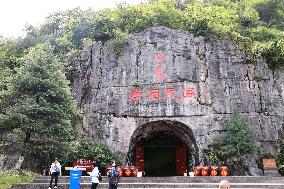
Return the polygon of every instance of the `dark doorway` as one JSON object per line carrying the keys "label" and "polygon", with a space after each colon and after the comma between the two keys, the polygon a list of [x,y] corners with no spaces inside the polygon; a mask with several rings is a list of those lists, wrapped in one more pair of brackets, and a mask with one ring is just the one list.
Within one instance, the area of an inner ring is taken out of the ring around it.
{"label": "dark doorway", "polygon": [[144,146],[145,175],[148,176],[171,176],[176,175],[176,147],[158,146]]}
{"label": "dark doorway", "polygon": [[176,153],[177,151],[178,146],[182,145],[182,141],[177,137],[175,135],[171,135],[161,132],[157,132],[159,133],[153,133],[151,138],[150,138],[143,144],[144,150],[144,157],[145,175],[148,176],[173,176],[177,175]]}

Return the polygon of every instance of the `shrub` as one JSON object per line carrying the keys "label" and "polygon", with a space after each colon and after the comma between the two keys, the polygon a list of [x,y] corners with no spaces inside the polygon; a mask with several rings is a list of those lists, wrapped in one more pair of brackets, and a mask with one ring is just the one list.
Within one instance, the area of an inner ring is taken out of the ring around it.
{"label": "shrub", "polygon": [[225,123],[224,128],[225,130],[223,142],[223,146],[221,147],[223,151],[227,157],[234,156],[242,156],[248,154],[254,153],[256,149],[256,139],[252,131],[251,130],[249,125],[246,120],[241,117],[239,113],[234,113],[229,120]]}
{"label": "shrub", "polygon": [[136,88],[140,88],[141,86],[140,82],[138,81],[135,82],[131,85]]}
{"label": "shrub", "polygon": [[278,166],[283,165],[284,163],[284,152],[282,152],[276,155],[276,162]]}
{"label": "shrub", "polygon": [[282,167],[278,168],[279,175],[280,173],[283,177],[284,175],[284,167]]}
{"label": "shrub", "polygon": [[14,169],[10,170],[8,170],[1,172],[0,173],[0,189],[6,189],[11,187],[12,185],[20,183],[28,183],[33,181],[38,175],[34,173],[19,169],[16,170]]}
{"label": "shrub", "polygon": [[111,152],[106,146],[98,144],[92,139],[90,138],[84,138],[82,139],[73,141],[69,143],[68,149],[65,155],[64,154],[64,158],[66,162],[71,161],[79,157],[90,158],[96,157],[97,162],[99,167],[103,169],[108,165],[114,160],[116,160],[119,164],[120,160],[119,156],[112,154]]}
{"label": "shrub", "polygon": [[246,174],[249,170],[244,160],[246,160],[248,155],[254,153],[256,149],[256,140],[254,135],[250,129],[249,125],[245,119],[241,117],[239,113],[234,113],[226,123],[225,122],[224,128],[225,132],[223,138],[214,141],[213,147],[212,151],[208,153],[209,158],[217,165],[227,164],[230,168],[233,173],[237,175],[241,174],[242,175]]}
{"label": "shrub", "polygon": [[129,36],[127,33],[122,32],[118,32],[115,34],[115,38],[114,38],[110,41],[110,45],[114,52],[117,56],[120,56],[121,52],[122,54],[123,48],[126,44],[127,44]]}

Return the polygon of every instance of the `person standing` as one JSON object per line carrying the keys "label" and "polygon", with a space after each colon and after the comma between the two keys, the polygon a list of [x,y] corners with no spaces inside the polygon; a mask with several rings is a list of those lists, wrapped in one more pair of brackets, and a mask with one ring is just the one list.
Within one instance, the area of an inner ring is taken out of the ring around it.
{"label": "person standing", "polygon": [[112,169],[108,172],[108,177],[110,178],[109,183],[109,189],[117,189],[118,184],[119,180],[119,176],[117,166],[115,163],[115,161],[112,165]]}
{"label": "person standing", "polygon": [[97,161],[95,156],[93,159],[93,165],[94,169],[96,167],[98,167]]}
{"label": "person standing", "polygon": [[49,189],[53,188],[52,187],[53,180],[55,177],[55,183],[54,188],[57,188],[58,176],[61,175],[61,167],[60,163],[59,163],[57,158],[55,158],[55,160],[52,164],[50,169],[51,177]]}
{"label": "person standing", "polygon": [[96,189],[98,185],[100,180],[99,179],[101,176],[99,172],[99,171],[98,167],[94,167],[93,171],[90,173],[90,176],[92,184],[91,189]]}

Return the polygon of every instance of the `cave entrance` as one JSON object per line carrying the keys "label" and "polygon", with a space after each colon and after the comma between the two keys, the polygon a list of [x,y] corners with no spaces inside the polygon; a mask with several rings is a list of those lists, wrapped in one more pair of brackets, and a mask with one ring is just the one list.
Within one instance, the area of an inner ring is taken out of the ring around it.
{"label": "cave entrance", "polygon": [[132,163],[134,163],[139,170],[144,172],[146,176],[182,176],[189,168],[189,164],[190,162],[198,160],[198,151],[196,143],[192,132],[190,128],[183,124],[179,122],[175,121],[157,121],[145,124],[136,129],[131,138],[130,146],[129,148],[128,157]]}

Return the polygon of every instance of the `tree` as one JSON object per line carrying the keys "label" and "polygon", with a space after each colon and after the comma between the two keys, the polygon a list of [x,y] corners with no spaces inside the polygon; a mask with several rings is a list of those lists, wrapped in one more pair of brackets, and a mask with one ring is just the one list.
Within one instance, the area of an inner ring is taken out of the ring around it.
{"label": "tree", "polygon": [[234,113],[230,118],[224,125],[224,129],[225,131],[223,137],[219,140],[215,140],[213,146],[213,150],[208,153],[209,158],[215,163],[220,166],[220,165],[227,164],[229,168],[232,175],[245,175],[249,174],[249,167],[248,163],[255,161],[248,156],[256,152],[256,139],[254,134],[251,130],[250,126],[246,120],[238,113]]}
{"label": "tree", "polygon": [[248,154],[254,153],[256,149],[256,140],[254,135],[251,130],[249,125],[245,119],[241,117],[239,113],[234,113],[230,118],[225,124],[224,127],[225,131],[223,140],[223,144],[222,148],[223,152],[227,157],[238,156],[242,156]]}
{"label": "tree", "polygon": [[[23,51],[25,50],[21,47],[21,40],[19,39],[10,39],[0,38],[0,97],[4,95],[7,91],[10,84],[10,79],[15,73],[15,69],[19,68],[21,65],[21,63],[20,59],[23,55]],[[2,98],[0,98],[0,112],[2,112],[3,106]]]}
{"label": "tree", "polygon": [[255,136],[251,130],[250,126],[246,120],[238,113],[234,113],[230,118],[225,124],[224,127],[225,132],[223,138],[221,150],[222,152],[223,158],[227,164],[234,175],[245,175],[250,174],[249,168],[254,159],[248,155],[252,154],[253,155],[256,151],[256,140]]}
{"label": "tree", "polygon": [[[71,63],[67,61],[66,55],[77,50],[81,49],[84,44],[84,40],[93,41],[105,41],[116,38],[121,32],[130,34],[142,31],[150,27],[162,26],[187,31],[191,33],[195,36],[202,36],[212,40],[221,38],[233,40],[238,43],[247,54],[251,63],[255,62],[260,56],[264,56],[269,59],[268,64],[272,67],[283,68],[283,49],[280,48],[281,53],[276,53],[270,58],[271,51],[273,52],[275,47],[272,43],[283,39],[283,29],[284,1],[278,0],[151,0],[143,4],[133,5],[121,4],[112,9],[106,9],[95,11],[91,9],[84,11],[79,8],[61,12],[56,12],[48,16],[43,24],[38,28],[30,26],[26,26],[27,34],[23,40],[23,47],[28,48],[34,45],[47,42],[51,43],[54,48],[54,52],[63,63],[69,68]],[[66,69],[69,73],[73,69]],[[72,66],[77,68],[77,65]]]}
{"label": "tree", "polygon": [[38,45],[22,58],[23,66],[16,70],[16,74],[10,80],[10,84],[6,92],[1,94],[0,98],[2,106],[0,114],[0,128],[2,140],[0,148],[3,153],[18,153],[35,164],[38,169],[47,161],[62,153],[67,142],[73,139],[75,135],[75,128],[78,117],[78,113],[75,101],[73,99],[70,91],[69,84],[64,75],[61,67],[54,55],[50,46],[46,45]]}

